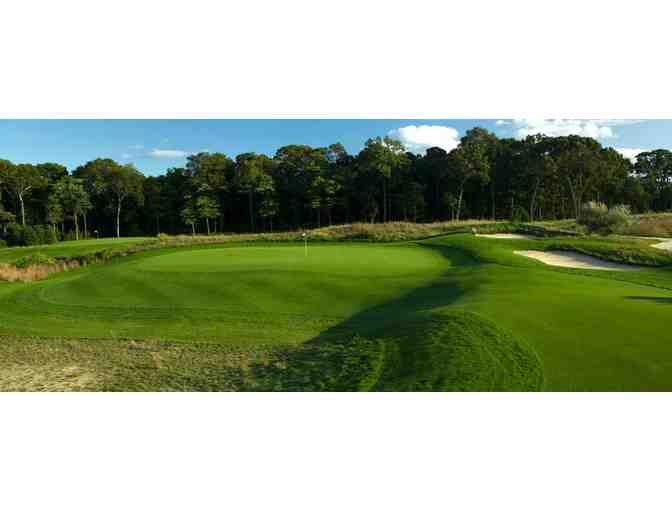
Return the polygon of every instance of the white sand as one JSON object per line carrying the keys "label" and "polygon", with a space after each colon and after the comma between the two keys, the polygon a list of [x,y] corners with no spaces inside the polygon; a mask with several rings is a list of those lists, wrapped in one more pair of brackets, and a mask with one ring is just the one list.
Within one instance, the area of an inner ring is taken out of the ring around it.
{"label": "white sand", "polygon": [[659,243],[654,244],[650,245],[651,247],[668,251],[672,251],[672,239],[668,238],[660,237],[638,236],[630,236],[631,238],[639,240],[660,241]]}
{"label": "white sand", "polygon": [[474,234],[478,237],[490,238],[499,239],[508,239],[529,240],[536,240],[540,238],[532,236],[522,234],[502,233],[498,234]]}
{"label": "white sand", "polygon": [[[652,247],[659,249],[670,251],[672,251],[672,240],[663,240],[665,241],[652,245]],[[657,239],[661,241],[661,238]]]}
{"label": "white sand", "polygon": [[623,264],[605,261],[591,256],[576,253],[561,251],[551,251],[547,252],[537,251],[515,251],[514,253],[541,261],[545,264],[562,267],[591,269],[610,270],[636,270],[641,269],[641,266]]}

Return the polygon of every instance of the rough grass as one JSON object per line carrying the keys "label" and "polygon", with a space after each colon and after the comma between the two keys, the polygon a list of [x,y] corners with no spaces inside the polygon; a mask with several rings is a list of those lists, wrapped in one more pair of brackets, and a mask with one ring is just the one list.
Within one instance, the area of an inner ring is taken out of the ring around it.
{"label": "rough grass", "polygon": [[32,282],[44,279],[54,274],[67,271],[81,267],[81,264],[76,260],[67,260],[63,261],[55,261],[52,263],[43,263],[31,265],[23,267],[18,267],[12,264],[0,264],[0,279],[9,282]]}
{"label": "rough grass", "polygon": [[672,215],[656,215],[658,216],[646,217],[641,217],[634,223],[624,230],[625,234],[638,236],[651,237],[672,237]]}
{"label": "rough grass", "polygon": [[71,241],[65,241],[49,245],[22,247],[4,248],[0,249],[0,263],[13,263],[22,258],[34,254],[39,253],[52,258],[78,257],[105,250],[119,250],[135,244],[152,242],[155,238],[130,237],[128,238],[108,238],[91,240]]}
{"label": "rough grass", "polygon": [[500,329],[475,315],[461,312],[452,312],[438,316],[419,318],[405,325],[403,335],[372,340],[357,336],[288,347],[269,346],[235,347],[219,344],[182,343],[132,340],[5,338],[0,343],[0,391],[370,391],[374,390],[413,391],[473,391],[538,390],[543,386],[543,373],[535,353]]}
{"label": "rough grass", "polygon": [[0,340],[0,391],[229,391],[245,389],[252,366],[275,360],[275,350],[261,347],[239,348],[218,344],[190,344],[140,340],[44,338],[19,338],[7,337]]}

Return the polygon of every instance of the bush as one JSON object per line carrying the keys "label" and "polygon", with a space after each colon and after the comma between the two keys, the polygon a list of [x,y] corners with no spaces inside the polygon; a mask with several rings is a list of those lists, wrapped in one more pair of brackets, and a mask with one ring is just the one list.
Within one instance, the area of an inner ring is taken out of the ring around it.
{"label": "bush", "polygon": [[0,240],[0,249],[7,247],[7,242],[5,240],[1,239]]}
{"label": "bush", "polygon": [[32,266],[39,265],[50,265],[55,264],[56,260],[42,253],[36,252],[25,256],[13,263],[17,268],[22,269]]}
{"label": "bush", "polygon": [[621,231],[631,223],[631,215],[629,207],[625,205],[618,205],[608,209],[606,204],[599,202],[590,202],[583,205],[581,209],[579,219],[576,221],[587,228],[589,232],[598,232],[608,234]]}
{"label": "bush", "polygon": [[42,244],[41,239],[41,233],[37,227],[26,225],[23,229],[23,241],[25,246],[33,246]]}
{"label": "bush", "polygon": [[24,246],[24,230],[22,226],[16,223],[8,225],[6,235],[6,241],[8,246]]}
{"label": "bush", "polygon": [[512,217],[512,221],[516,223],[530,222],[530,217],[528,212],[522,207],[518,206],[514,210]]}
{"label": "bush", "polygon": [[38,230],[41,243],[39,244],[53,244],[59,241],[58,235],[56,231],[52,228],[46,225],[40,225],[34,228]]}
{"label": "bush", "polygon": [[58,241],[58,237],[52,228],[42,225],[31,226],[31,225],[24,226],[17,224],[10,224],[7,228],[6,240],[8,246],[31,246],[48,244],[52,244]]}

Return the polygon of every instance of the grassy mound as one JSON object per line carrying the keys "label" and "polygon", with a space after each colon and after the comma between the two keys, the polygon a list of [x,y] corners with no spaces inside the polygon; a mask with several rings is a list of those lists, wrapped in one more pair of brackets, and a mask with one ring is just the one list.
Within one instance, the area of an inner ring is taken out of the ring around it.
{"label": "grassy mound", "polygon": [[419,316],[396,325],[392,330],[396,336],[372,340],[356,337],[348,341],[307,344],[287,353],[282,362],[256,367],[252,389],[291,391],[525,391],[542,389],[543,384],[543,372],[540,361],[532,349],[492,323],[475,314],[461,311],[450,311]]}
{"label": "grassy mound", "polygon": [[462,311],[451,311],[439,313],[432,313],[398,325],[398,338],[387,343],[385,365],[375,389],[398,391],[517,391],[540,390],[543,385],[543,372],[541,364],[534,351],[527,345],[516,339],[508,332],[476,314]]}

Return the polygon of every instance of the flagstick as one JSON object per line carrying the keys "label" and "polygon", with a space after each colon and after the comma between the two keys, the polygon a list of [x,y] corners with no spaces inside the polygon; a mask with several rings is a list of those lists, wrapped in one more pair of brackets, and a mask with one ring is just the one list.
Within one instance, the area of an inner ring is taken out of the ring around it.
{"label": "flagstick", "polygon": [[302,235],[302,236],[304,239],[304,247],[305,255],[307,258],[308,254],[307,239],[305,232]]}

